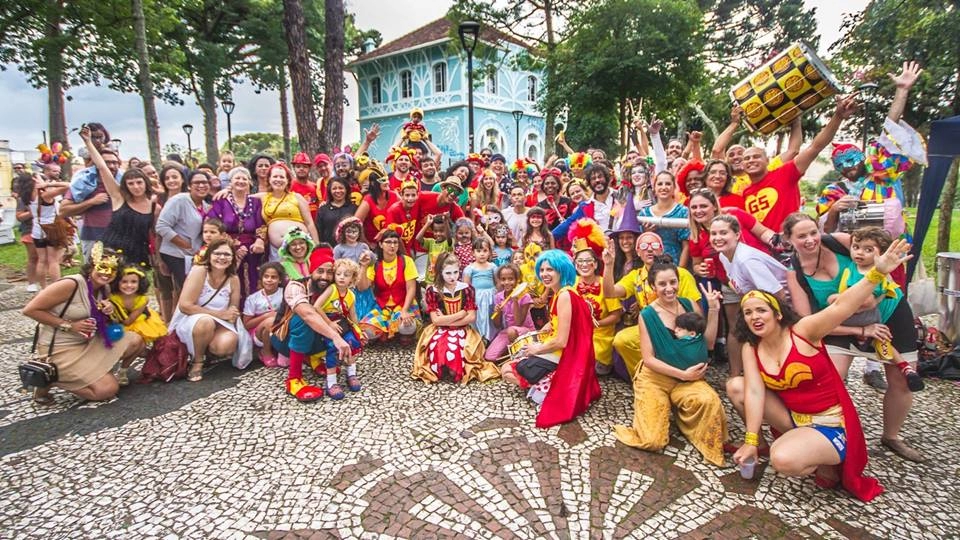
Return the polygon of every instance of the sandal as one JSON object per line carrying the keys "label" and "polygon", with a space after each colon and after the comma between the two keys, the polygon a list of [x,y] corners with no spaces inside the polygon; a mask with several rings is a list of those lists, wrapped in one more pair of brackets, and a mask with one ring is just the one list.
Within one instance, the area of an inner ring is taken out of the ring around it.
{"label": "sandal", "polygon": [[203,365],[202,361],[192,363],[188,373],[187,380],[190,382],[198,382],[202,380],[203,376]]}
{"label": "sandal", "polygon": [[35,404],[43,406],[50,406],[55,404],[55,401],[53,397],[49,395],[49,388],[38,388],[34,390],[32,399]]}
{"label": "sandal", "polygon": [[352,392],[359,392],[362,388],[359,378],[355,375],[353,376],[347,376],[347,385],[348,389]]}
{"label": "sandal", "polygon": [[327,387],[326,393],[331,399],[335,401],[343,399],[345,395],[342,388],[339,384],[334,384]]}

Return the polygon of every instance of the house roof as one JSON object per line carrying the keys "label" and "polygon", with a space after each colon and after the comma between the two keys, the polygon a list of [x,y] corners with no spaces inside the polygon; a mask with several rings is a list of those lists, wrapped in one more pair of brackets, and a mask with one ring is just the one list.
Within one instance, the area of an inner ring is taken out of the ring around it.
{"label": "house roof", "polygon": [[[420,45],[441,41],[449,39],[452,23],[448,18],[440,18],[428,24],[360,56],[347,66],[351,67],[378,58],[386,56],[402,51],[414,48]],[[491,27],[483,27],[481,33],[481,41],[492,43],[508,42],[529,49],[529,45],[509,35]]]}

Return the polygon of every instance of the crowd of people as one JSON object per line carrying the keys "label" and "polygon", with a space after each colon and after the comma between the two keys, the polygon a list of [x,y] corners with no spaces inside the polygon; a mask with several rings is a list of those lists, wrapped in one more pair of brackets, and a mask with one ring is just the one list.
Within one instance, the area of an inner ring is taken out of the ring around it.
{"label": "crowd of people", "polygon": [[[731,144],[743,113],[737,106],[706,157],[700,132],[662,144],[660,121],[637,126],[632,149],[613,161],[600,150],[575,151],[561,138],[567,158],[552,156],[542,165],[523,157],[512,160],[487,148],[442,168],[442,154],[430,141],[422,110],[417,110],[382,163],[366,151],[381,134],[375,125],[356,152],[295,156],[287,163],[261,153],[240,164],[232,153],[223,151],[217,164],[190,168],[173,159],[159,166],[130,158],[125,167],[104,126],[90,123],[80,130],[86,166],[65,182],[55,161],[42,164],[42,175],[21,174],[15,181],[22,238],[30,254],[30,290],[39,291],[23,311],[40,324],[39,344],[59,367],[58,386],[85,399],[109,399],[128,381],[127,370],[152,344],[175,335],[189,352],[188,381],[199,381],[211,358],[228,357],[241,369],[257,358],[267,368],[286,369],[286,392],[303,402],[360,391],[363,350],[374,342],[395,341],[411,349],[411,376],[425,383],[503,380],[519,387],[537,408],[536,426],[547,427],[570,421],[601,397],[599,377],[621,378],[633,387],[633,424],[613,427],[620,442],[652,452],[666,447],[672,410],[678,427],[709,463],[721,465],[727,452],[739,464],[765,454],[783,475],[815,475],[818,485],[841,485],[865,502],[883,491],[865,472],[866,441],[844,381],[853,356],[867,357],[873,371],[886,370],[882,444],[908,460],[924,459],[898,435],[922,381],[915,372],[916,346],[905,330],[914,320],[903,292],[908,247],[902,216],[890,226],[839,232],[846,211],[864,203],[896,204],[902,200],[900,177],[913,163],[926,161],[920,136],[900,119],[919,67],[909,62],[891,76],[897,90],[881,134],[864,147],[834,143],[831,158],[843,179],[825,189],[812,216],[801,212],[800,178],[857,110],[856,96],[839,97],[830,120],[806,146],[796,119],[785,150],[771,159],[764,148]],[[59,280],[60,260],[72,244],[70,220],[81,221],[78,237],[85,261],[80,274]],[[730,441],[720,392],[725,392],[747,428],[742,445]],[[716,389],[705,378],[710,361],[727,362],[726,387]],[[151,285],[160,310],[152,310],[146,298]],[[37,402],[50,401],[48,389],[37,390]],[[769,423],[773,443],[760,431]]]}

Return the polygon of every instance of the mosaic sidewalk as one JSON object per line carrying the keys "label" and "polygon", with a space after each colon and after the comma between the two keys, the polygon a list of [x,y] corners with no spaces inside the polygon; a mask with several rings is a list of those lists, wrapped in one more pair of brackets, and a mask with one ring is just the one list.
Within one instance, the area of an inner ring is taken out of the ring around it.
{"label": "mosaic sidewalk", "polygon": [[[676,433],[663,455],[643,452],[617,444],[610,426],[631,420],[632,399],[626,384],[604,379],[603,396],[580,420],[548,431],[533,428],[534,411],[518,392],[500,382],[459,387],[448,382],[429,386],[408,378],[412,352],[393,347],[376,347],[363,357],[360,372],[366,388],[342,401],[302,405],[282,393],[283,372],[263,369],[240,372],[224,364],[212,367],[200,384],[133,385],[108,404],[85,404],[59,391],[55,407],[38,408],[20,391],[14,367],[29,349],[33,326],[17,311],[27,298],[21,287],[0,292],[0,501],[0,536],[14,538],[722,538],[940,538],[957,537],[960,525],[960,442],[957,435],[959,387],[942,381],[928,381],[928,390],[918,394],[903,435],[930,459],[924,464],[905,462],[879,446],[881,395],[861,384],[858,365],[852,369],[850,387],[863,419],[870,452],[869,470],[888,490],[873,503],[863,504],[841,492],[819,490],[811,480],[779,477],[762,462],[758,481],[743,481],[734,467],[716,468],[704,463],[696,450]],[[742,423],[731,420],[732,437],[742,437]],[[710,379],[719,389],[720,373],[712,369]]]}

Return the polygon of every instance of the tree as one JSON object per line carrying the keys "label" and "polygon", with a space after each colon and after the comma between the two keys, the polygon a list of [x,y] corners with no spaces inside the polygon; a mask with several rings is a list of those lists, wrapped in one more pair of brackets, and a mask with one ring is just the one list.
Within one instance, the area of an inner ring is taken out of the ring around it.
{"label": "tree", "polygon": [[138,67],[137,76],[140,93],[143,103],[150,161],[156,164],[160,164],[162,160],[160,153],[159,124],[150,69],[150,59],[147,47],[146,26],[143,4],[143,0],[131,0],[131,9],[134,21],[135,46]]}
{"label": "tree", "polygon": [[[632,98],[655,99],[658,107],[666,109],[685,107],[693,90],[703,78],[703,65],[699,55],[703,42],[700,10],[690,2],[663,3],[656,0],[605,0],[591,5],[573,16],[570,21],[571,33],[557,49],[557,78],[568,82],[554,89],[554,93],[547,98],[557,110],[569,109],[570,125],[590,126],[598,131],[584,132],[571,130],[569,136],[578,146],[587,139],[607,150],[616,148],[618,129],[613,130],[613,141],[602,128],[606,123],[580,120],[578,116],[604,117],[612,113],[619,115],[618,122],[622,126],[626,121],[626,100]],[[636,17],[636,13],[650,13],[656,16]]]}
{"label": "tree", "polygon": [[310,90],[311,70],[308,51],[303,6],[300,0],[283,0],[283,25],[288,47],[288,62],[297,130],[302,145],[301,149],[311,154],[320,151],[320,139],[317,124],[317,118],[312,94]]}
{"label": "tree", "polygon": [[327,61],[324,68],[324,95],[322,119],[323,123],[320,135],[319,148],[327,150],[340,146],[342,135],[344,96],[344,79],[343,75],[345,48],[345,17],[343,0],[325,0],[325,48]]}
{"label": "tree", "polygon": [[[868,122],[874,131],[880,126],[894,92],[886,73],[897,71],[904,60],[917,60],[926,71],[911,90],[911,102],[904,113],[904,120],[915,127],[922,133],[928,133],[931,121],[950,115],[960,115],[960,31],[960,0],[874,0],[863,12],[846,18],[843,28],[846,32],[842,40],[834,45],[845,72],[858,74],[862,80],[876,82],[879,86],[877,93],[878,106],[872,107],[873,112]],[[940,222],[949,225],[957,196],[958,160],[954,160],[940,203]],[[938,229],[937,251],[949,250],[950,228],[945,226]]]}

